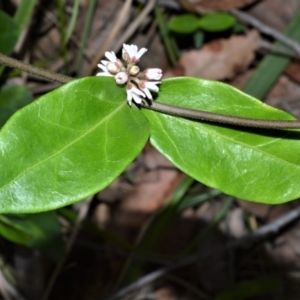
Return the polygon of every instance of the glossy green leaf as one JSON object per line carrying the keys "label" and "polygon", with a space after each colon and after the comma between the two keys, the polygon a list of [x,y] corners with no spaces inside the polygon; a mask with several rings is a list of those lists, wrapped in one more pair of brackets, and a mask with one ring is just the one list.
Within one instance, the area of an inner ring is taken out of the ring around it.
{"label": "glossy green leaf", "polygon": [[170,21],[169,25],[169,29],[175,32],[182,34],[189,34],[195,32],[198,28],[198,19],[195,15],[189,14],[185,14],[177,17],[176,17]]}
{"label": "glossy green leaf", "polygon": [[64,257],[64,245],[62,237],[61,230],[58,220],[57,215],[54,211],[24,215],[23,214],[13,215],[0,215],[0,234],[10,241],[40,250],[44,253],[47,254],[55,260],[58,261]]}
{"label": "glossy green leaf", "polygon": [[2,11],[0,9],[0,22],[1,26],[0,35],[0,52],[4,54],[9,55],[11,52],[18,38],[19,32],[19,28],[15,21],[8,15]]}
{"label": "glossy green leaf", "polygon": [[73,203],[91,195],[106,187],[116,178],[141,151],[149,136],[149,123],[137,108],[127,106],[125,90],[117,86],[112,77],[92,77],[73,81],[47,94],[36,101],[15,113],[0,131],[0,163],[2,171],[0,175],[0,212],[38,212],[52,209]]}
{"label": "glossy green leaf", "polygon": [[198,20],[198,27],[206,31],[216,32],[226,30],[232,27],[235,23],[235,19],[232,15],[224,13],[214,13],[212,14],[208,14],[204,16]]}
{"label": "glossy green leaf", "polygon": [[[194,121],[162,114],[148,110],[143,110],[151,124],[151,143],[180,169],[201,182],[231,195],[247,200],[273,204],[285,202],[300,197],[300,131],[274,131],[227,127],[215,124]],[[157,101],[180,106],[236,116],[265,119],[285,120],[294,119],[289,114],[266,105],[254,98],[232,87],[222,83],[193,78],[176,78],[163,81]]]}
{"label": "glossy green leaf", "polygon": [[30,91],[27,87],[21,86],[6,86],[0,89],[0,127],[2,127],[5,122],[11,117],[11,115],[24,106],[32,102],[32,95]]}

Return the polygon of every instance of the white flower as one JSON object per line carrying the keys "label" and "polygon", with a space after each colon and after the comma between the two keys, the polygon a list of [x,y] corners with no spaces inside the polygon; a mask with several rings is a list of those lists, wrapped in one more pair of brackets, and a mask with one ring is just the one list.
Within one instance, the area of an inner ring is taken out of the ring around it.
{"label": "white flower", "polygon": [[159,87],[158,87],[155,85],[162,83],[159,81],[152,81],[154,82],[146,81],[141,81],[139,84],[139,88],[144,92],[148,99],[152,100],[153,99],[150,91],[157,92],[159,91]]}
{"label": "white flower", "polygon": [[113,76],[117,84],[121,85],[126,84],[127,101],[130,107],[133,101],[136,104],[141,104],[147,100],[145,99],[153,100],[151,92],[158,92],[160,87],[156,86],[162,82],[158,81],[163,77],[162,70],[158,68],[148,68],[142,73],[136,64],[142,56],[148,50],[142,47],[139,51],[136,45],[123,44],[122,55],[125,63],[118,59],[113,51],[104,53],[107,60],[101,60],[101,63],[97,66],[104,72],[97,73],[96,76]]}
{"label": "white flower", "polygon": [[96,76],[112,76],[114,75],[110,73],[107,67],[107,64],[111,62],[112,63],[119,63],[117,58],[114,52],[113,51],[109,52],[105,52],[105,57],[109,59],[109,61],[105,60],[101,60],[101,64],[96,65],[104,72],[97,73]]}
{"label": "white flower", "polygon": [[163,74],[162,75],[162,70],[158,68],[150,68],[146,69],[143,73],[145,78],[149,80],[159,80],[161,79]]}
{"label": "white flower", "polygon": [[122,56],[125,61],[129,63],[133,63],[134,64],[138,62],[140,58],[147,50],[146,48],[141,48],[138,52],[138,47],[135,45],[131,45],[123,44]]}
{"label": "white flower", "polygon": [[123,72],[120,72],[115,75],[115,80],[117,84],[123,84],[127,82],[128,81],[128,77],[127,73]]}
{"label": "white flower", "polygon": [[[131,106],[132,102],[133,99],[135,103],[140,104],[142,103],[144,96],[145,98],[145,94],[138,89],[134,84],[128,84],[127,87],[126,91],[127,95],[127,100],[129,105]],[[141,98],[142,96],[143,98]]]}

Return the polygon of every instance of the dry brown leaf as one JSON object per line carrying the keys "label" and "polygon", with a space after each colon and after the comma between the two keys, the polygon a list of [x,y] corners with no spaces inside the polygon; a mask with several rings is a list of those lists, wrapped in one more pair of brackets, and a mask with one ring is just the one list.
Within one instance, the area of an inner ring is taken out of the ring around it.
{"label": "dry brown leaf", "polygon": [[118,233],[129,231],[139,229],[148,217],[155,212],[160,209],[162,205],[166,203],[183,176],[169,161],[150,145],[147,145],[143,152],[143,165],[137,170],[135,175],[137,182],[127,194],[123,198],[121,202],[112,212],[112,226],[117,228]]}
{"label": "dry brown leaf", "polygon": [[[219,39],[207,44],[200,50],[194,50],[183,53],[179,62],[179,65],[183,68],[185,76],[201,77],[216,80],[230,79],[238,74],[246,70],[254,58],[254,51],[257,49],[258,45],[257,41],[260,35],[254,30],[249,32],[246,36],[233,36],[228,39]],[[172,77],[178,75],[172,71],[170,72],[166,72],[165,77]]]}
{"label": "dry brown leaf", "polygon": [[225,234],[229,232],[230,232],[230,236],[236,239],[238,238],[242,238],[245,234],[247,231],[245,221],[244,211],[239,207],[234,207],[234,208],[230,210],[226,216],[226,217],[223,222],[220,222],[219,229]]}
{"label": "dry brown leaf", "polygon": [[170,285],[166,285],[159,288],[155,291],[155,299],[160,300],[176,300],[178,299],[176,290],[171,286]]}
{"label": "dry brown leaf", "polygon": [[235,8],[240,8],[255,2],[259,0],[180,0],[181,5],[187,10],[193,12],[201,13],[205,13],[215,11],[228,11]]}
{"label": "dry brown leaf", "polygon": [[285,73],[291,78],[295,81],[299,83],[300,81],[300,62],[296,61],[291,63],[290,63],[288,67],[286,68]]}
{"label": "dry brown leaf", "polygon": [[269,215],[271,208],[271,206],[270,205],[252,202],[242,200],[238,200],[239,206],[244,210],[260,218],[267,218],[268,214]]}
{"label": "dry brown leaf", "polygon": [[299,101],[300,97],[300,87],[298,83],[292,80],[289,77],[282,75],[269,93],[266,102],[267,104],[284,110],[292,114],[297,118],[300,118],[300,105]]}

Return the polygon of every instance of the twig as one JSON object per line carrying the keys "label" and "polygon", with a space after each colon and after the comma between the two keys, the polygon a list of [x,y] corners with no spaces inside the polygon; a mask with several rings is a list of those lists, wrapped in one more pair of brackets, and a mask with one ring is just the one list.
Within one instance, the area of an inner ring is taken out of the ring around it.
{"label": "twig", "polygon": [[197,262],[197,261],[205,259],[213,255],[220,254],[221,252],[231,250],[240,247],[250,247],[257,243],[265,240],[276,235],[280,231],[293,222],[300,218],[300,207],[297,208],[288,213],[269,224],[261,227],[255,231],[244,237],[240,239],[229,243],[222,247],[216,247],[215,249],[205,253],[197,254],[187,257],[181,261],[170,266],[164,267],[146,275],[142,277],[138,280],[132,284],[122,289],[114,295],[106,300],[115,300],[128,294],[136,290],[136,289],[140,289],[144,286],[162,277],[170,272]]}
{"label": "twig", "polygon": [[126,0],[119,14],[116,19],[117,19],[117,21],[111,31],[110,34],[100,49],[96,56],[91,63],[89,67],[83,76],[87,76],[91,75],[96,66],[99,62],[103,56],[105,52],[110,46],[112,42],[115,38],[124,22],[125,18],[128,13],[132,3],[132,0]]}
{"label": "twig", "polygon": [[256,28],[263,33],[271,36],[281,42],[285,44],[291,48],[300,56],[300,44],[276,30],[263,23],[257,19],[250,15],[241,11],[237,10],[231,10],[230,12],[236,17],[243,22],[251,25]]}
{"label": "twig", "polygon": [[[182,9],[182,7],[178,1],[174,0],[157,0],[157,5],[162,7],[166,7],[171,9],[178,10]],[[137,2],[142,3],[143,3],[143,4],[148,2],[148,0],[137,0]]]}
{"label": "twig", "polygon": [[139,15],[131,24],[126,30],[123,34],[119,42],[114,46],[113,50],[114,52],[118,52],[124,42],[128,40],[137,29],[140,25],[145,19],[150,12],[152,11],[155,6],[156,2],[156,0],[149,0],[147,4]]}
{"label": "twig", "polygon": [[290,57],[297,59],[299,59],[300,57],[293,49],[287,48],[286,47],[277,45],[273,43],[271,43],[265,40],[259,40],[259,47],[263,49],[265,49],[278,54]]}
{"label": "twig", "polygon": [[50,279],[43,296],[41,300],[47,300],[49,297],[56,280],[64,265],[67,257],[71,250],[75,242],[75,240],[78,234],[80,227],[88,212],[90,205],[90,204],[92,197],[91,197],[82,202],[81,204],[78,216],[74,225],[74,227],[71,235],[68,241],[68,243],[66,249],[65,257],[58,263],[52,274]]}

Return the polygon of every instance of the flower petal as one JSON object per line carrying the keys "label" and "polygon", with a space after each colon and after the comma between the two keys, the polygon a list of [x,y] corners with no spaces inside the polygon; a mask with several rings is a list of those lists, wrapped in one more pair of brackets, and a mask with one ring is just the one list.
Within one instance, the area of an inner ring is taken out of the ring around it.
{"label": "flower petal", "polygon": [[127,95],[127,101],[130,106],[131,106],[132,102],[132,91],[127,89],[126,91]]}
{"label": "flower petal", "polygon": [[114,52],[112,50],[111,52],[107,51],[106,53],[105,51],[105,57],[106,57],[112,62],[116,62],[117,60],[117,58]]}
{"label": "flower petal", "polygon": [[146,88],[147,88],[152,91],[157,92],[159,91],[159,87],[155,85],[162,83],[159,81],[154,82],[146,81],[145,84]]}
{"label": "flower petal", "polygon": [[123,44],[122,55],[122,56],[125,61],[129,61],[128,60],[130,56],[130,46],[126,44]]}
{"label": "flower petal", "polygon": [[146,95],[148,99],[153,100],[151,93],[149,90],[150,89],[145,88],[143,89],[142,89],[145,94]]}
{"label": "flower petal", "polygon": [[105,72],[108,72],[107,68],[103,65],[102,64],[98,64],[98,67]]}
{"label": "flower petal", "polygon": [[145,48],[141,48],[136,54],[136,58],[139,60],[141,56],[147,52],[149,50]]}
{"label": "flower petal", "polygon": [[141,104],[142,102],[142,98],[138,95],[134,93],[132,94],[134,102],[138,104]]}
{"label": "flower petal", "polygon": [[145,97],[145,95],[142,91],[135,87],[133,87],[132,90],[133,93],[139,95],[143,97]]}
{"label": "flower petal", "polygon": [[112,74],[105,72],[99,72],[101,73],[97,73],[96,76],[114,76]]}
{"label": "flower petal", "polygon": [[147,50],[146,48],[141,48],[138,52],[138,48],[137,46],[132,44],[132,45],[123,44],[122,56],[125,61],[129,62],[134,64],[138,62],[140,58]]}
{"label": "flower petal", "polygon": [[101,63],[105,66],[110,62],[106,60],[101,60]]}

